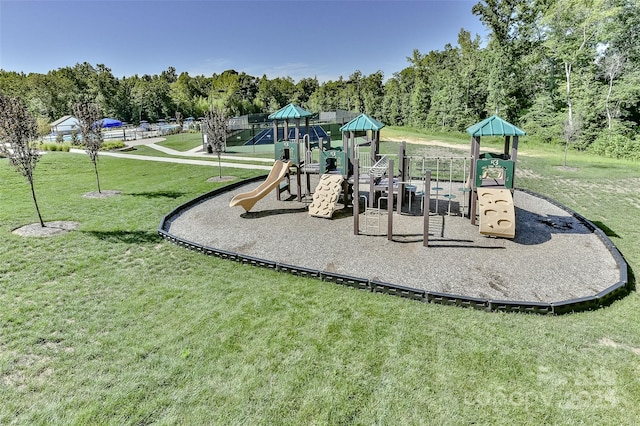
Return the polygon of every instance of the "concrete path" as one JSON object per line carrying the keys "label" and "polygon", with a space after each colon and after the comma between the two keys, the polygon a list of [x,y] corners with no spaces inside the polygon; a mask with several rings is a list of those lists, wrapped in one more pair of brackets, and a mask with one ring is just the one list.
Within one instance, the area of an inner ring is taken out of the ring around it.
{"label": "concrete path", "polygon": [[[213,154],[205,153],[200,145],[184,152],[176,150],[159,145],[156,144],[165,140],[165,138],[150,138],[145,140],[147,143],[138,143],[135,145],[145,145],[151,148],[170,155],[177,156],[187,156],[189,157],[200,156],[208,158],[218,158]],[[243,161],[262,162],[272,164],[274,163],[274,159],[253,157],[245,157],[222,155],[220,159]]]}
{"label": "concrete path", "polygon": [[[196,165],[216,167],[219,165],[217,161],[180,158],[175,158],[128,154],[124,152],[100,152],[98,156],[104,156],[144,161],[150,161]],[[151,148],[169,155],[189,157],[200,156],[212,159],[216,159],[216,156],[202,152],[200,146],[186,152],[182,152],[161,146],[155,144],[165,140],[165,138],[151,138],[135,141],[127,141],[130,146],[145,145]],[[247,157],[221,156],[222,160],[248,161],[269,163],[269,165],[262,165],[250,164],[223,162],[220,163],[222,167],[271,171],[274,160],[272,159]],[[72,153],[86,154],[85,150],[73,148],[69,151]]]}

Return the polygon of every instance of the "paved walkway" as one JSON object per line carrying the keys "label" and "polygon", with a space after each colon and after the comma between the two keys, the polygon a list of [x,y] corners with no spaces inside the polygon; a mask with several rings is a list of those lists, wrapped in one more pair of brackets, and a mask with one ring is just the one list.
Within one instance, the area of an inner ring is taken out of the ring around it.
{"label": "paved walkway", "polygon": [[[218,167],[218,162],[210,160],[201,160],[190,158],[175,158],[128,154],[125,152],[115,152],[108,151],[104,152],[100,152],[99,156],[104,156],[120,158],[143,161],[150,161],[196,165]],[[193,157],[201,156],[204,158],[217,159],[215,155],[202,152],[201,147],[197,147],[185,152],[175,150],[155,144],[165,140],[165,138],[150,138],[134,141],[127,141],[130,146],[144,145],[169,155],[185,157]],[[259,170],[263,170],[267,171],[271,170],[274,160],[266,158],[240,157],[223,155],[220,159],[224,160],[247,161],[269,163],[269,165],[265,165],[247,164],[231,162],[221,162],[221,167]],[[76,153],[86,154],[85,150],[73,148],[69,152]]]}
{"label": "paved walkway", "polygon": [[[170,155],[179,156],[187,156],[189,157],[200,156],[208,158],[217,158],[216,154],[210,154],[203,151],[201,146],[198,146],[187,151],[179,151],[159,145],[157,145],[157,142],[161,142],[165,140],[164,138],[149,138],[147,143],[143,144],[151,148]],[[234,160],[241,161],[262,162],[273,164],[274,160],[269,158],[249,157],[222,155],[220,159]]]}

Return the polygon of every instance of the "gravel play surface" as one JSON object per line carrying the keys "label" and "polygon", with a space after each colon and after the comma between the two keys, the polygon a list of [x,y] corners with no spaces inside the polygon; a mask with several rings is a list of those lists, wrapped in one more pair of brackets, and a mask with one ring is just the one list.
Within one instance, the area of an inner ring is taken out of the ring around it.
{"label": "gravel play surface", "polygon": [[461,206],[456,202],[452,203],[452,215],[447,214],[448,204],[440,198],[439,214],[434,213],[434,199],[431,204],[429,247],[422,247],[423,216],[396,213],[393,218],[394,240],[389,242],[386,237],[387,215],[382,216],[379,233],[377,223],[368,220],[368,227],[363,213],[360,218],[360,230],[369,235],[354,235],[351,208],[336,211],[332,219],[323,219],[309,216],[306,209],[307,203],[298,202],[284,191],[281,201],[277,201],[275,191],[261,199],[248,214],[241,207],[229,208],[229,202],[234,195],[254,189],[261,182],[256,182],[208,199],[190,208],[171,220],[166,230],[174,236],[206,246],[306,268],[366,278],[424,290],[488,299],[537,302],[553,302],[594,295],[618,282],[620,272],[614,258],[602,241],[581,222],[562,209],[545,200],[518,190],[513,197],[516,208],[516,236],[513,240],[483,236],[468,219],[456,214]]}

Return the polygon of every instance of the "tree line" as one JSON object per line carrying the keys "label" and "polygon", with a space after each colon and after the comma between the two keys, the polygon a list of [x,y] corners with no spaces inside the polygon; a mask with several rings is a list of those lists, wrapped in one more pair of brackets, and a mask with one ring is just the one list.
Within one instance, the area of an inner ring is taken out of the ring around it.
{"label": "tree line", "polygon": [[267,78],[230,70],[208,76],[193,76],[170,67],[160,74],[116,78],[106,65],[82,63],[40,74],[0,70],[0,92],[23,99],[29,111],[43,124],[72,112],[72,105],[80,101],[96,102],[106,115],[133,123],[169,118],[175,115],[201,117],[213,107],[223,109],[228,116],[272,112],[292,102],[312,111],[347,110],[366,113],[390,125],[410,126],[436,132],[460,131],[486,117],[496,114],[521,127],[530,135],[542,141],[593,150],[604,155],[640,159],[640,0],[482,0],[471,11],[488,29],[486,41],[461,28],[456,44],[425,53],[415,49],[407,59],[408,66],[386,79],[381,71],[364,76],[358,69],[345,78],[320,83],[314,76],[296,81],[289,77]]}

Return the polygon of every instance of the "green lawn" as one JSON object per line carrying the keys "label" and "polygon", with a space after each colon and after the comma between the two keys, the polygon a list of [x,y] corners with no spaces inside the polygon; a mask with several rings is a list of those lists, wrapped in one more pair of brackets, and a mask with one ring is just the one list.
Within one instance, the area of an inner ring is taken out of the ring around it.
{"label": "green lawn", "polygon": [[[0,160],[0,424],[13,424],[461,424],[635,424],[640,416],[640,299],[635,292],[603,309],[557,317],[481,312],[468,309],[425,304],[278,273],[200,255],[160,240],[156,231],[162,216],[178,205],[217,186],[207,181],[218,169],[100,157],[101,188],[122,190],[122,196],[104,199],[83,199],[82,194],[96,189],[91,163],[86,156],[49,152],[36,168],[36,189],[45,221],[73,220],[81,223],[79,230],[54,238],[23,238],[11,234],[11,229],[37,221],[26,181]],[[634,270],[640,268],[640,190],[640,165],[571,153],[568,170],[561,169],[562,152],[560,148],[535,156],[521,156],[515,184],[552,196],[604,227]],[[223,173],[241,178],[265,173],[226,168]]]}
{"label": "green lawn", "polygon": [[179,151],[187,151],[194,148],[202,146],[203,141],[201,133],[182,133],[175,135],[167,135],[165,140],[156,144]]}

